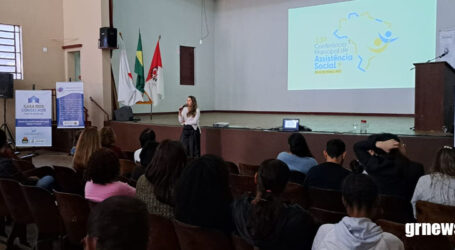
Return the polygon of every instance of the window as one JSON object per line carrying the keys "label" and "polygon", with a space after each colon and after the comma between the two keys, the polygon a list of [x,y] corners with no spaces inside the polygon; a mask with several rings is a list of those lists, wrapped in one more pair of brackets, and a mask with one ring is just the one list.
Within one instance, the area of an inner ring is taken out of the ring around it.
{"label": "window", "polygon": [[22,30],[20,26],[14,25],[0,24],[0,72],[4,72],[13,73],[14,79],[24,79],[23,74],[23,65],[22,42]]}

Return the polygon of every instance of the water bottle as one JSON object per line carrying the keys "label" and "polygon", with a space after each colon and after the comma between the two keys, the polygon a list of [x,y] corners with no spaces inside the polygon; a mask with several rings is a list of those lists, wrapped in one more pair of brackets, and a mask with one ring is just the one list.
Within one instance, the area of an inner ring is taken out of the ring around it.
{"label": "water bottle", "polygon": [[360,129],[360,133],[367,133],[367,129],[368,125],[366,120],[361,120]]}

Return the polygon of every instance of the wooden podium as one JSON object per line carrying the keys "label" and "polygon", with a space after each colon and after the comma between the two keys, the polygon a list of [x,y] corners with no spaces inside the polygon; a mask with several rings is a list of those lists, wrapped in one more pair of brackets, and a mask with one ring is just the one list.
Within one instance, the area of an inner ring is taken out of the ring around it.
{"label": "wooden podium", "polygon": [[430,63],[415,63],[415,128],[416,131],[432,131],[441,132],[444,125],[449,131],[453,131],[454,117],[454,100],[455,70],[446,62],[434,62]]}

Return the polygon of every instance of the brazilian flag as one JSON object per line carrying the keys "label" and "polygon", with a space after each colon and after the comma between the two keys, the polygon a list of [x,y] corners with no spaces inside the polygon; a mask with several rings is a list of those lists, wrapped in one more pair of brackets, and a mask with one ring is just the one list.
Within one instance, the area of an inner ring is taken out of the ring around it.
{"label": "brazilian flag", "polygon": [[136,89],[137,89],[143,93],[144,93],[144,89],[145,81],[144,73],[143,54],[142,48],[141,35],[139,31],[139,36],[136,54],[135,66],[134,71],[137,75],[136,85]]}

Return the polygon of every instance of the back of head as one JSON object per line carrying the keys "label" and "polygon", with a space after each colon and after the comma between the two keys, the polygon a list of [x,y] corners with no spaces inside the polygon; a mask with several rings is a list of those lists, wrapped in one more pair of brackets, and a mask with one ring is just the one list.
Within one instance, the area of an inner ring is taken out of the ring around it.
{"label": "back of head", "polygon": [[84,129],[79,137],[76,147],[76,150],[73,159],[73,167],[77,170],[81,170],[85,169],[87,164],[88,160],[92,153],[101,148],[101,145],[98,133],[96,127],[88,127]]}
{"label": "back of head", "polygon": [[139,138],[141,147],[142,148],[148,143],[146,142],[153,141],[153,143],[156,139],[156,136],[154,131],[151,129],[148,128],[144,130],[141,133]]}
{"label": "back of head", "polygon": [[371,212],[375,205],[378,198],[378,188],[372,179],[368,175],[362,174],[351,174],[344,179],[342,186],[342,194],[344,203],[348,211],[352,209],[362,210],[367,212]]}
{"label": "back of head", "polygon": [[436,173],[440,173],[451,177],[455,177],[455,150],[453,147],[449,146],[444,146],[444,147],[440,149],[437,153],[434,164],[433,165],[431,171],[431,173],[435,174]]}
{"label": "back of head", "polygon": [[279,197],[283,192],[286,187],[290,174],[290,170],[284,162],[276,159],[269,159],[261,163],[257,175],[257,196],[250,211],[250,215],[247,223],[249,230],[249,232],[253,239],[258,240],[266,240],[273,232],[275,230],[276,222],[279,218],[282,210],[282,202]]}
{"label": "back of head", "polygon": [[145,171],[145,176],[153,186],[154,193],[158,200],[167,204],[174,204],[174,190],[177,182],[186,163],[186,156],[184,148],[181,142],[177,141],[165,140],[161,142],[156,150],[155,155]]}
{"label": "back of head", "polygon": [[337,158],[341,156],[346,151],[346,147],[344,142],[342,140],[338,139],[331,139],[333,140],[329,140],[326,145],[326,151],[329,157],[330,156],[332,158]]}
{"label": "back of head", "polygon": [[115,196],[107,199],[95,206],[91,212],[88,221],[87,233],[88,237],[96,239],[96,249],[101,250],[144,250],[147,248],[148,236],[148,212],[145,203],[133,197],[119,196]]}
{"label": "back of head", "polygon": [[101,142],[101,145],[104,147],[109,147],[114,145],[116,141],[116,136],[114,130],[110,127],[104,127],[100,130],[99,134]]}
{"label": "back of head", "polygon": [[192,161],[183,171],[178,181],[175,193],[176,198],[175,215],[176,219],[186,223],[201,226],[221,229],[226,228],[227,224],[231,224],[230,215],[230,204],[232,200],[232,196],[229,189],[228,172],[227,168],[223,160],[219,157],[211,155],[206,155]]}
{"label": "back of head", "polygon": [[85,179],[88,181],[93,181],[94,183],[104,185],[116,181],[119,176],[120,170],[120,165],[119,160],[114,152],[110,150],[105,148],[101,148],[93,153],[90,157],[87,164],[87,168],[85,174]]}
{"label": "back of head", "polygon": [[299,133],[293,133],[288,139],[288,145],[289,143],[291,153],[300,157],[313,157],[309,148],[303,135]]}

